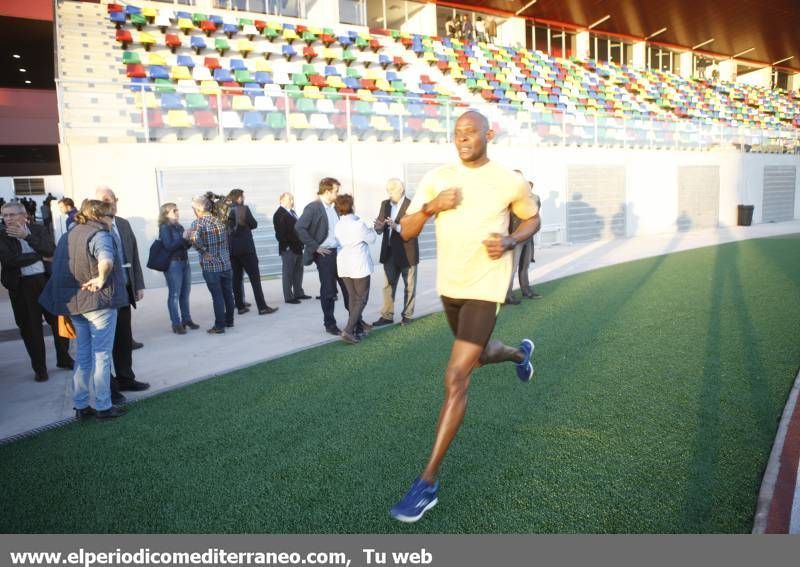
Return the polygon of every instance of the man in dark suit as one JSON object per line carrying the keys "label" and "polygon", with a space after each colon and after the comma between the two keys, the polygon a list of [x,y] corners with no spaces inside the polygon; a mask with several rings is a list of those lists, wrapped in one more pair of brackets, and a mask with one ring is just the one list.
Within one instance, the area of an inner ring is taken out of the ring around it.
{"label": "man in dark suit", "polygon": [[294,199],[291,193],[286,192],[280,195],[280,205],[273,216],[273,223],[278,244],[278,250],[282,260],[282,283],[285,302],[291,304],[299,304],[301,299],[311,299],[305,293],[302,286],[303,274],[303,245],[295,231],[295,226],[298,217],[294,209]]}
{"label": "man in dark suit", "polygon": [[0,263],[2,270],[0,277],[3,286],[7,288],[15,320],[30,358],[36,381],[40,382],[48,380],[45,347],[42,326],[43,316],[51,327],[56,349],[58,368],[72,369],[74,363],[68,352],[69,340],[58,336],[56,317],[42,308],[37,301],[48,279],[43,260],[51,258],[55,250],[55,244],[49,229],[41,225],[29,223],[26,208],[20,203],[10,202],[2,205],[3,229],[0,233]]}
{"label": "man in dark suit", "polygon": [[402,275],[404,286],[404,301],[401,316],[401,324],[408,324],[413,319],[419,251],[418,239],[414,237],[406,241],[402,239],[400,222],[410,204],[410,200],[405,195],[404,185],[401,180],[394,178],[387,182],[388,199],[382,202],[374,227],[377,233],[382,234],[380,261],[384,265],[385,279],[383,291],[383,304],[379,319],[374,322],[373,327],[393,323],[395,297],[399,279]]}
{"label": "man in dark suit", "polygon": [[335,335],[340,335],[341,331],[337,326],[334,314],[336,295],[336,286],[338,281],[346,307],[350,303],[343,281],[338,277],[337,264],[337,242],[333,232],[338,218],[334,206],[334,202],[338,194],[340,183],[335,178],[324,178],[319,182],[318,199],[308,204],[295,225],[295,230],[304,246],[303,255],[303,265],[315,263],[317,267],[320,281],[320,298],[326,332]]}
{"label": "man in dark suit", "polygon": [[124,402],[125,398],[121,391],[141,391],[150,388],[149,383],[138,381],[132,368],[132,359],[133,341],[131,325],[131,306],[135,308],[137,301],[142,301],[144,294],[144,283],[136,239],[128,221],[116,215],[117,199],[113,191],[108,187],[103,186],[96,189],[96,198],[113,205],[114,217],[112,224],[112,235],[117,241],[123,253],[123,271],[130,304],[119,309],[112,355],[114,363],[115,375],[111,380],[112,402],[116,404]]}

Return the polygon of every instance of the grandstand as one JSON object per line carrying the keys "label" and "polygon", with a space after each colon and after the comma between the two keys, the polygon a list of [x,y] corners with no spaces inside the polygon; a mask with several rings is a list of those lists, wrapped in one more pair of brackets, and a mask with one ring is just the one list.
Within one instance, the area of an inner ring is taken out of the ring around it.
{"label": "grandstand", "polygon": [[[345,2],[281,3],[197,0],[187,3],[145,1],[92,3],[60,0],[54,14],[61,168],[65,193],[79,198],[96,184],[109,184],[121,195],[121,213],[133,219],[143,249],[154,238],[157,204],[172,199],[188,212],[188,198],[199,191],[243,187],[262,225],[256,235],[263,274],[280,270],[269,220],[282,190],[294,191],[299,207],[314,198],[317,179],[333,174],[355,195],[357,209],[368,217],[383,197],[383,182],[392,175],[404,179],[412,193],[418,179],[432,166],[452,160],[450,133],[454,121],[466,108],[479,108],[490,117],[496,133],[494,159],[523,170],[535,183],[543,201],[544,228],[538,237],[541,244],[573,243],[737,224],[737,205],[753,205],[753,223],[787,221],[800,216],[797,169],[800,146],[800,75],[788,75],[782,90],[727,71],[719,80],[709,80],[700,73],[700,53],[687,46],[676,58],[693,61],[691,68],[652,66],[641,53],[652,44],[640,38],[627,59],[601,53],[594,30],[564,22],[562,50],[551,48],[550,22],[546,44],[536,37],[537,15],[500,13],[497,36],[490,41],[469,41],[441,36],[444,6],[405,2],[406,19],[386,29],[391,20],[348,14]],[[463,14],[498,14],[497,9],[465,5],[457,10]],[[423,237],[423,257],[434,255],[430,232]],[[152,273],[148,285],[164,285]]]}

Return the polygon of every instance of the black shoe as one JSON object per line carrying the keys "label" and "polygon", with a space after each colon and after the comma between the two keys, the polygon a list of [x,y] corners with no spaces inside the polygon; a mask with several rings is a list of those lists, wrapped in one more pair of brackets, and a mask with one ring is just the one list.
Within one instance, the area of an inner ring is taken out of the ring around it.
{"label": "black shoe", "polygon": [[342,331],[340,335],[342,340],[347,343],[350,344],[358,344],[360,341],[360,339],[350,334],[343,331]]}
{"label": "black shoe", "polygon": [[290,304],[300,304],[301,302],[300,300],[295,298],[287,301],[285,301],[285,303]]}
{"label": "black shoe", "polygon": [[252,304],[248,302],[244,302],[243,304],[244,308],[248,308],[251,307]]}
{"label": "black shoe", "polygon": [[521,301],[518,299],[514,297],[507,297],[504,303],[506,305],[520,305]]}
{"label": "black shoe", "polygon": [[150,388],[150,384],[133,379],[118,379],[118,385],[120,391],[142,391],[146,390]]}
{"label": "black shoe", "polygon": [[241,315],[248,313],[251,310],[247,307],[243,307],[238,309],[238,314]]}
{"label": "black shoe", "polygon": [[90,406],[80,409],[76,408],[72,408],[75,410],[75,417],[78,419],[83,419],[88,417],[92,417],[96,415],[96,410]]}
{"label": "black shoe", "polygon": [[412,319],[407,317],[403,317],[400,323],[400,325],[404,326],[410,324],[412,321]]}
{"label": "black shoe", "polygon": [[44,382],[49,380],[49,376],[46,369],[44,370],[39,370],[35,371],[35,381],[38,382]]}
{"label": "black shoe", "polygon": [[308,299],[312,299],[312,297],[304,294],[304,295],[297,296],[295,299],[302,300]]}
{"label": "black shoe", "polygon": [[118,391],[112,390],[111,395],[111,399],[112,403],[116,406],[126,403],[127,400],[125,396]]}
{"label": "black shoe", "polygon": [[133,340],[131,344],[131,349],[134,350],[140,349],[144,346],[143,343]]}
{"label": "black shoe", "polygon": [[124,415],[128,412],[126,408],[115,406],[117,405],[112,405],[109,409],[96,412],[95,419],[109,419],[119,417]]}
{"label": "black shoe", "polygon": [[368,334],[373,329],[373,325],[369,324],[362,320],[363,321],[360,321],[358,325],[361,330],[363,330],[364,334]]}
{"label": "black shoe", "polygon": [[263,309],[259,309],[258,314],[259,312],[259,315],[271,314],[277,311],[279,309],[276,307],[270,307],[268,306]]}
{"label": "black shoe", "polygon": [[380,318],[372,323],[372,327],[376,327],[388,325],[393,323],[393,320],[388,319],[381,317]]}
{"label": "black shoe", "polygon": [[186,334],[186,331],[183,325],[174,325],[173,324],[172,329],[175,334],[179,334],[182,335]]}
{"label": "black shoe", "polygon": [[189,322],[183,323],[184,327],[187,327],[192,330],[196,330],[200,328],[200,326],[192,321],[187,321]]}
{"label": "black shoe", "polygon": [[316,301],[317,300],[320,300],[321,298],[321,296],[317,295],[319,296],[315,296]]}
{"label": "black shoe", "polygon": [[209,329],[208,328],[207,333],[212,334],[222,334],[226,333],[224,328],[219,328],[213,327]]}
{"label": "black shoe", "polygon": [[57,368],[69,370],[74,370],[74,361],[71,357],[68,360],[60,362],[57,363]]}
{"label": "black shoe", "polygon": [[337,336],[341,335],[341,331],[337,326],[334,326],[330,327],[326,327],[325,331],[329,334],[335,335]]}
{"label": "black shoe", "polygon": [[227,328],[231,328],[234,327],[234,323],[232,322],[228,323],[227,321],[225,324],[226,329]]}
{"label": "black shoe", "polygon": [[529,297],[529,299],[541,299],[542,297],[542,295],[537,292],[534,291]]}

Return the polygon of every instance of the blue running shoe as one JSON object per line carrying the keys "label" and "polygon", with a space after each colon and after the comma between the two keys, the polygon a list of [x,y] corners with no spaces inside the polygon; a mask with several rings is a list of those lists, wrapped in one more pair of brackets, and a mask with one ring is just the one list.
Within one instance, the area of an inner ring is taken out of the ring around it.
{"label": "blue running shoe", "polygon": [[525,355],[525,359],[516,365],[516,373],[521,382],[526,383],[530,381],[534,373],[534,369],[532,359],[534,348],[534,342],[530,339],[526,338],[520,343],[520,348]]}
{"label": "blue running shoe", "polygon": [[412,523],[421,519],[425,512],[435,506],[438,502],[437,494],[439,486],[438,480],[432,485],[420,478],[417,478],[403,498],[390,510],[390,516],[399,521],[407,523]]}

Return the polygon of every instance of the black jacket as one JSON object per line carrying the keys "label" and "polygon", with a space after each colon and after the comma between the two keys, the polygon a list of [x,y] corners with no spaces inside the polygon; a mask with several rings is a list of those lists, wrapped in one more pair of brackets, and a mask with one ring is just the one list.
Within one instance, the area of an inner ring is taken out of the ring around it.
{"label": "black jacket", "polygon": [[280,253],[288,249],[297,254],[301,254],[304,247],[295,230],[295,225],[298,219],[291,214],[281,205],[273,215],[273,223],[276,237],[278,241],[278,251]]}
{"label": "black jacket", "polygon": [[0,236],[0,264],[2,268],[0,275],[0,280],[3,286],[11,290],[16,290],[19,286],[21,275],[21,268],[31,265],[41,260],[45,257],[52,258],[55,251],[55,245],[52,235],[46,227],[36,224],[29,224],[30,235],[26,240],[35,252],[23,254],[21,243],[15,238],[8,236],[4,231]]}
{"label": "black jacket", "polygon": [[[252,254],[256,254],[256,250],[252,234],[252,230],[258,228],[258,223],[253,216],[248,206],[244,205],[233,205],[231,207],[228,219],[228,231],[230,252],[231,256],[242,256]],[[237,212],[240,207],[244,209],[244,224],[238,224],[237,219]]]}
{"label": "black jacket", "polygon": [[136,292],[145,289],[143,275],[136,238],[128,221],[122,217],[116,216],[115,222],[123,246],[124,256],[126,263],[130,264],[131,268],[126,268],[129,282],[129,288],[130,304],[135,307],[136,305]]}
{"label": "black jacket", "polygon": [[[377,230],[378,234],[382,234],[382,240],[380,256],[380,262],[384,264],[391,260],[396,266],[403,268],[417,265],[419,261],[419,250],[418,239],[415,237],[405,241],[399,233],[386,227],[382,227],[381,229]],[[388,199],[382,202],[379,214],[377,219],[385,219],[391,215],[391,201]],[[397,216],[394,220],[398,222],[403,218],[410,203],[409,198],[405,197],[400,205]]]}

